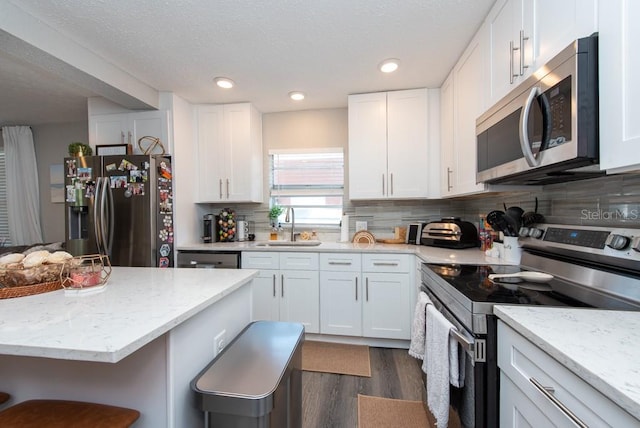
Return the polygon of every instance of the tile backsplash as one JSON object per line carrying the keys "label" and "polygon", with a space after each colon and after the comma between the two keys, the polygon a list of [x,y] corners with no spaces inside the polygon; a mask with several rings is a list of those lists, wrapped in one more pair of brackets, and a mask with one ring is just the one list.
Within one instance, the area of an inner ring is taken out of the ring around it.
{"label": "tile backsplash", "polygon": [[[526,211],[534,211],[535,197],[539,198],[538,212],[543,214],[548,223],[611,226],[640,228],[640,174],[621,174],[580,181],[550,185],[526,191],[494,193],[454,199],[394,201],[345,201],[344,210],[349,216],[349,225],[350,235],[356,232],[355,221],[367,221],[368,229],[378,238],[393,238],[395,227],[418,221],[432,221],[449,216],[455,216],[475,223],[489,212],[496,209],[502,210],[504,206],[519,206]],[[250,222],[252,230],[258,240],[268,239],[269,228],[267,204],[233,206],[237,214]],[[340,237],[339,228],[317,229],[319,239],[326,241],[338,241]],[[211,207],[211,212],[218,212],[220,208]],[[306,230],[302,225],[299,230]],[[285,229],[283,236],[288,236]]]}
{"label": "tile backsplash", "polygon": [[477,217],[495,209],[503,209],[503,203],[509,206],[518,205],[526,211],[534,210],[536,196],[539,201],[538,212],[542,213],[548,223],[553,223],[579,225],[610,226],[640,228],[640,174],[620,174],[591,179],[544,186],[541,191],[508,193],[469,200],[464,205],[464,217]]}

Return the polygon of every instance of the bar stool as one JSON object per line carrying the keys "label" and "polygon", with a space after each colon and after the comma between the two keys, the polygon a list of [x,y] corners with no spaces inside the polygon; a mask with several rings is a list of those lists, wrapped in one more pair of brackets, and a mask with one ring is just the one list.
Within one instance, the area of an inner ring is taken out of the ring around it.
{"label": "bar stool", "polygon": [[43,427],[52,428],[128,428],[139,418],[140,413],[136,410],[94,403],[59,400],[28,400],[0,411],[0,428],[39,428]]}

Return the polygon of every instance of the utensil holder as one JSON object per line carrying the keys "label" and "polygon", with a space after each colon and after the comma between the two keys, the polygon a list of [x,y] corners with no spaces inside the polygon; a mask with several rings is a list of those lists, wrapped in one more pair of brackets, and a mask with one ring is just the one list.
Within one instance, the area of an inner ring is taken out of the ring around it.
{"label": "utensil holder", "polygon": [[502,256],[505,261],[514,263],[519,264],[521,259],[522,249],[518,240],[518,237],[505,236],[503,239],[503,249]]}

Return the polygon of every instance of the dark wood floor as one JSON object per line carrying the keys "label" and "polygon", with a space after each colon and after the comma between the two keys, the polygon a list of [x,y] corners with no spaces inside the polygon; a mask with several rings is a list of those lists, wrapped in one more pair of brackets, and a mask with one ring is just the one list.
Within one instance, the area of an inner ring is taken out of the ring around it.
{"label": "dark wood floor", "polygon": [[409,356],[407,350],[400,349],[370,348],[371,370],[372,374],[371,378],[312,372],[303,372],[303,428],[357,428],[357,395],[362,394],[389,398],[409,400],[423,400],[423,386],[420,367],[421,362]]}

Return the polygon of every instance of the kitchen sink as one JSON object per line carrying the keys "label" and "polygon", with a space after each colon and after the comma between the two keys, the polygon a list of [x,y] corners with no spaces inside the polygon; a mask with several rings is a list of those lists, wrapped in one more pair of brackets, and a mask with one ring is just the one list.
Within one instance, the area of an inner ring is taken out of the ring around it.
{"label": "kitchen sink", "polygon": [[257,242],[256,246],[291,247],[308,247],[319,246],[321,243],[321,241],[315,240],[286,241],[286,240],[276,240],[272,241]]}

